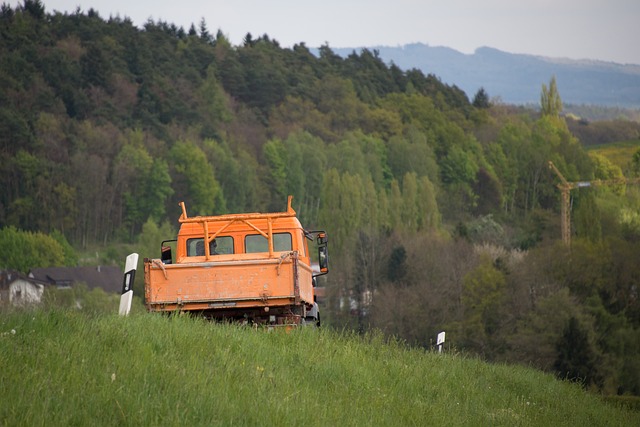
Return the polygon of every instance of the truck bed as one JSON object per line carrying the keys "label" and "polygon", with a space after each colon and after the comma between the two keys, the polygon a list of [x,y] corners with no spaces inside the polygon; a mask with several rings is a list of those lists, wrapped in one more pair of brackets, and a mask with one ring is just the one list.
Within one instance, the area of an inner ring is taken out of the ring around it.
{"label": "truck bed", "polygon": [[313,306],[312,268],[299,260],[296,252],[276,253],[277,257],[227,255],[215,256],[209,261],[168,264],[163,264],[158,260],[145,260],[145,293],[147,309],[154,311],[197,310],[211,312],[229,310],[227,314],[232,315],[234,309],[255,308],[267,313],[272,308],[296,305]]}

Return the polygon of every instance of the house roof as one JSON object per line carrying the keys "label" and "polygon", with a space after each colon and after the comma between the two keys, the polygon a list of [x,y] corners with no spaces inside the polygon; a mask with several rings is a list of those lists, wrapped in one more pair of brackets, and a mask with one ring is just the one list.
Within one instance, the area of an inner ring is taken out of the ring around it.
{"label": "house roof", "polygon": [[31,283],[35,285],[47,285],[48,283],[39,280],[35,278],[25,276],[25,275],[17,271],[11,270],[0,270],[0,289],[7,289],[14,282],[18,280],[23,280]]}
{"label": "house roof", "polygon": [[76,283],[86,283],[89,289],[99,287],[107,292],[120,293],[122,288],[123,274],[119,267],[111,266],[87,266],[83,267],[59,267],[37,268],[31,269],[29,276],[38,280],[41,280],[53,285],[60,286],[71,286]]}

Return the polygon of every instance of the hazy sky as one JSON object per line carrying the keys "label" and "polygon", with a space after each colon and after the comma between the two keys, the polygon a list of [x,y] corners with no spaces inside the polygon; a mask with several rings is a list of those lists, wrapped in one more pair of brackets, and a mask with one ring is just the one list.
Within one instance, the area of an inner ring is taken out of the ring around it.
{"label": "hazy sky", "polygon": [[93,7],[105,20],[112,16],[129,17],[138,27],[150,18],[182,26],[187,30],[193,22],[197,27],[203,17],[211,34],[215,34],[219,28],[237,46],[249,31],[255,38],[266,33],[286,48],[304,41],[309,48],[328,43],[330,47],[395,46],[416,42],[453,48],[464,53],[472,53],[477,47],[488,46],[509,52],[578,59],[596,59],[615,62],[640,64],[640,0],[366,0],[171,0],[43,0],[46,11],[72,12],[79,6],[83,12]]}

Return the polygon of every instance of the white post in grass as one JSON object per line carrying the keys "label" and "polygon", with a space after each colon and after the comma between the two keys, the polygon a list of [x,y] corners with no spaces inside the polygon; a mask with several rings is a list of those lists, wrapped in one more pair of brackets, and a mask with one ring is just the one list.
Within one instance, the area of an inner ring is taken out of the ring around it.
{"label": "white post in grass", "polygon": [[438,350],[440,354],[442,351],[442,344],[444,343],[445,339],[445,332],[443,331],[438,334],[437,339]]}
{"label": "white post in grass", "polygon": [[139,256],[137,253],[133,253],[127,256],[125,264],[122,292],[119,308],[119,315],[123,316],[127,316],[130,312],[133,295],[133,290],[132,288],[135,276]]}

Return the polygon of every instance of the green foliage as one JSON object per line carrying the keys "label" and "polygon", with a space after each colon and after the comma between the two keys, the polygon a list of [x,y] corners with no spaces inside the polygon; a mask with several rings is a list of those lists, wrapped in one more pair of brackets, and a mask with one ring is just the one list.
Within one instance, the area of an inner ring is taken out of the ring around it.
{"label": "green foliage", "polygon": [[482,244],[489,243],[501,246],[505,246],[505,232],[503,227],[498,223],[495,220],[491,215],[479,217],[468,223],[466,227],[467,231],[466,232],[469,239],[473,242]]}
{"label": "green foliage", "polygon": [[420,178],[418,190],[418,228],[421,230],[439,230],[442,222],[442,217],[437,202],[437,189],[429,179],[427,176]]}
{"label": "green foliage", "polygon": [[[278,200],[285,200],[287,196],[287,192],[289,185],[289,179],[287,171],[289,165],[288,160],[288,153],[283,143],[278,140],[273,140],[266,143],[263,147],[264,154],[268,169],[267,183],[270,193],[274,195],[274,203],[268,207],[272,210],[278,210]],[[297,184],[294,181],[293,185]]]}
{"label": "green foliage", "polygon": [[581,382],[588,385],[598,382],[597,374],[595,366],[595,354],[591,347],[587,333],[580,326],[578,321],[575,317],[571,317],[563,332],[562,336],[557,345],[558,353],[558,358],[555,363],[554,366],[560,377],[568,380]]}
{"label": "green foliage", "polygon": [[608,180],[609,179],[619,179],[624,177],[622,170],[619,166],[615,164],[604,155],[600,153],[594,151],[590,151],[589,156],[593,163],[594,169],[594,175],[596,179]]}
{"label": "green foliage", "polygon": [[78,256],[76,252],[70,244],[64,235],[64,234],[57,230],[54,230],[48,235],[53,239],[59,244],[61,248],[63,253],[64,265],[72,267],[78,265]]}
{"label": "green foliage", "polygon": [[418,226],[418,218],[419,214],[417,200],[418,202],[418,185],[416,175],[415,173],[407,173],[402,182],[402,195],[401,216],[400,214],[401,223],[399,228],[410,233],[416,233]]}
{"label": "green foliage", "polygon": [[[160,258],[160,243],[165,240],[169,240],[175,238],[176,232],[169,223],[163,223],[159,225],[150,218],[142,227],[142,231],[138,237],[138,241],[135,250],[140,256],[139,259],[140,263],[145,258]],[[139,269],[138,271],[143,271]]]}
{"label": "green foliage", "polygon": [[635,152],[634,153],[631,161],[630,168],[634,175],[635,176],[636,176],[640,175],[640,149]]}
{"label": "green foliage", "polygon": [[364,114],[365,106],[358,98],[353,86],[353,82],[349,80],[336,76],[327,75],[317,82],[313,92],[313,100],[318,111],[326,116],[331,130],[339,135],[357,129],[359,123]]}
{"label": "green foliage", "polygon": [[163,159],[153,159],[146,148],[142,146],[142,131],[132,131],[129,137],[129,143],[124,145],[115,160],[116,175],[121,182],[127,215],[124,220],[131,226],[133,232],[137,232],[145,220],[150,217],[159,220],[165,217],[165,202],[173,193],[171,186],[171,178],[167,162]]}
{"label": "green foliage", "polygon": [[0,229],[0,267],[7,269],[14,269],[26,274],[31,268],[42,267],[61,266],[66,265],[65,253],[69,251],[68,246],[63,246],[54,238],[39,232],[33,232],[21,231],[12,226]]}
{"label": "green foliage", "polygon": [[550,80],[548,88],[545,84],[542,85],[541,96],[541,111],[543,115],[558,117],[562,109],[562,102],[558,90],[555,75]]}
{"label": "green foliage", "polygon": [[621,226],[621,230],[623,234],[626,238],[637,242],[640,238],[640,213],[634,210],[627,208],[622,208],[620,211],[619,221]]}
{"label": "green foliage", "polygon": [[493,212],[498,212],[503,205],[503,191],[501,182],[492,172],[481,166],[476,174],[475,182],[472,186],[473,191],[477,196],[477,200],[475,208],[475,213],[480,214],[489,214]]}
{"label": "green foliage", "polygon": [[590,240],[593,242],[597,242],[602,238],[601,217],[599,209],[595,201],[595,197],[592,193],[588,193],[579,198],[579,204],[574,211],[574,222],[576,235]]}
{"label": "green foliage", "polygon": [[393,249],[389,258],[389,264],[387,268],[387,278],[392,282],[396,283],[400,283],[406,274],[406,251],[404,247],[400,246]]}
{"label": "green foliage", "polygon": [[[176,201],[187,200],[200,214],[279,207],[286,193],[293,193],[306,219],[318,220],[320,176],[330,167],[359,176],[364,182],[371,178],[376,192],[390,191],[393,178],[402,187],[405,174],[416,172],[418,181],[427,176],[438,194],[442,179],[453,197],[446,215],[481,197],[493,201],[477,208],[483,214],[500,203],[500,188],[491,178],[494,170],[467,132],[473,124],[467,120],[471,106],[461,90],[441,83],[437,77],[384,65],[376,51],[363,50],[342,60],[325,45],[316,59],[303,44],[285,50],[267,36],[251,37],[240,47],[231,46],[221,31],[213,38],[203,21],[189,33],[168,23],[149,21],[138,31],[127,18],[104,21],[96,14],[53,15],[36,29],[32,15],[18,8],[4,27],[8,39],[23,37],[29,44],[3,44],[2,80],[10,83],[5,94],[12,107],[0,116],[0,126],[16,139],[3,142],[3,170],[13,181],[0,191],[1,223],[44,230],[49,224],[83,246],[125,235],[131,240],[149,216],[161,221],[174,211]],[[186,153],[176,141],[188,141],[205,152],[209,165]],[[48,148],[52,162],[37,160],[34,143]],[[185,162],[193,161],[200,179],[183,170]],[[274,138],[286,145],[286,154],[267,145]],[[284,186],[281,168],[283,159],[288,169]],[[476,178],[475,168],[481,168],[488,173]],[[203,170],[213,167],[214,180]],[[492,189],[488,197],[480,192],[485,187]],[[306,172],[309,167],[316,171],[314,179]],[[31,54],[40,45],[40,57]],[[338,150],[326,149],[336,142]]]}
{"label": "green foliage", "polygon": [[506,280],[502,272],[495,268],[490,259],[484,259],[477,267],[466,275],[463,280],[462,302],[465,312],[465,316],[460,334],[465,347],[474,349],[482,354],[490,354],[496,351],[493,337],[500,330],[502,315],[500,309],[505,298]]}
{"label": "green foliage", "polygon": [[429,178],[431,182],[437,183],[439,180],[440,173],[433,149],[428,143],[424,134],[416,130],[410,130],[408,138],[396,136],[390,139],[387,145],[387,155],[389,167],[394,177],[402,177],[407,173],[414,172],[420,177],[425,176]]}
{"label": "green foliage", "polygon": [[476,93],[473,98],[472,105],[477,108],[485,109],[490,107],[490,103],[488,94],[487,93],[484,88],[481,87]]}
{"label": "green foliage", "polygon": [[[602,150],[608,151],[610,148],[616,150],[625,147],[631,148],[633,145],[637,149],[640,126],[640,119],[639,121],[640,110],[628,110],[628,114],[621,111],[615,116],[611,116],[605,113],[605,117],[593,120],[578,119],[567,113],[566,120],[569,128],[574,135],[581,141],[583,145],[589,149]],[[629,160],[629,156],[633,153],[629,153],[626,159],[619,158],[623,164],[615,162],[621,166]],[[587,108],[600,109],[606,109],[606,107],[588,106],[583,106]],[[574,110],[577,106],[571,106],[569,110]],[[611,110],[615,111],[617,107],[612,107]]]}
{"label": "green foliage", "polygon": [[220,183],[224,209],[220,208],[221,212],[246,212],[260,205],[257,195],[259,184],[258,167],[257,160],[243,149],[235,156],[228,144],[224,141],[204,140],[203,149],[214,169],[216,180]]}
{"label": "green foliage", "polygon": [[219,184],[216,179],[214,172],[205,154],[198,146],[191,142],[177,142],[170,151],[171,160],[172,178],[176,195],[183,198],[194,215],[211,215],[224,210]]}
{"label": "green foliage", "polygon": [[[142,230],[138,237],[137,241],[125,256],[120,255],[118,259],[124,259],[130,253],[135,252],[139,255],[136,275],[133,286],[134,296],[144,296],[144,266],[143,262],[145,258],[154,259],[160,258],[161,254],[161,243],[166,240],[171,240],[176,238],[177,233],[169,223],[165,222],[161,224],[156,223],[152,218],[149,218],[142,227]],[[175,243],[165,243],[172,248],[172,253],[175,260],[176,250]]]}
{"label": "green foliage", "polygon": [[474,180],[479,169],[480,168],[470,152],[465,151],[460,147],[454,146],[448,153],[441,163],[441,175],[443,183],[447,184],[464,183],[472,183]]}
{"label": "green foliage", "polygon": [[[536,300],[531,309],[527,310],[519,316],[515,325],[514,332],[506,339],[509,346],[509,359],[513,361],[526,359],[531,361],[534,367],[548,371],[552,371],[558,355],[557,347],[561,340],[563,331],[568,323],[570,317],[580,315],[578,305],[566,288],[541,296],[536,296]],[[533,287],[529,288],[535,292],[540,292],[542,287]]]}

